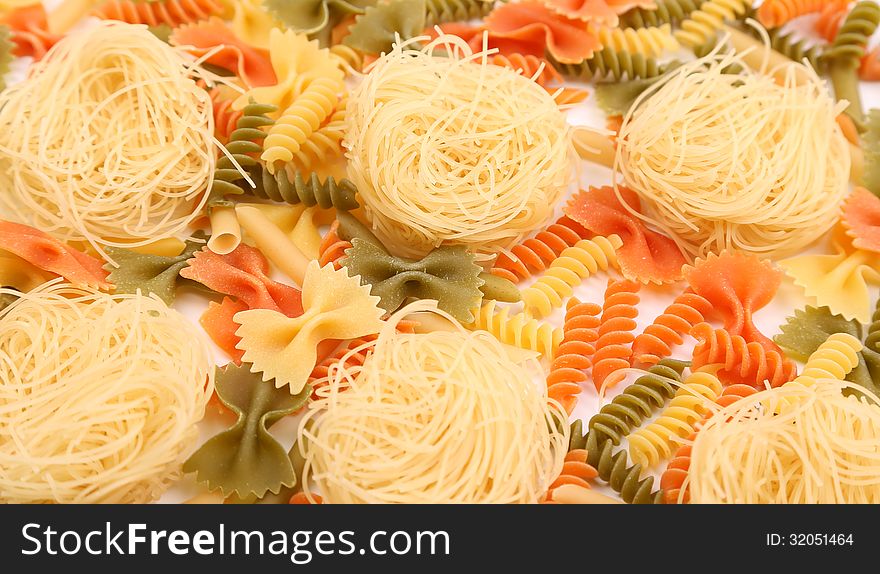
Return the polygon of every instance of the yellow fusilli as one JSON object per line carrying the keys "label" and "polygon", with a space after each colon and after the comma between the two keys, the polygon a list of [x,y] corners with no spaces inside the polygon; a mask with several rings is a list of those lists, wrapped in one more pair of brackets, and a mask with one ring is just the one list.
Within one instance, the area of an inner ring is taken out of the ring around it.
{"label": "yellow fusilli", "polygon": [[529,318],[523,313],[510,314],[510,307],[506,306],[496,312],[496,301],[492,300],[472,312],[475,318],[473,323],[464,326],[471,330],[486,330],[503,343],[525,349],[542,353],[545,357],[552,357],[563,338],[563,330],[548,323]]}
{"label": "yellow fusilli", "polygon": [[639,54],[650,57],[661,55],[665,50],[676,50],[679,46],[678,42],[672,32],[669,23],[658,27],[638,28],[640,29],[629,28],[625,29],[604,27],[598,30],[599,41],[603,49],[628,52],[632,54]]}
{"label": "yellow fusilli", "polygon": [[722,390],[722,384],[712,372],[718,367],[705,367],[688,376],[671,401],[656,420],[645,427],[634,432],[628,437],[630,458],[636,463],[641,464],[643,468],[648,468],[672,457],[674,450],[680,446],[679,442],[693,432],[696,423],[702,419],[707,409],[707,405],[716,401]]}
{"label": "yellow fusilli", "polygon": [[571,296],[574,287],[584,279],[600,270],[605,270],[616,264],[616,251],[623,243],[617,235],[606,237],[598,236],[592,239],[585,239],[562,251],[559,257],[554,260],[540,279],[521,293],[526,312],[532,316],[542,318],[550,314],[554,308],[561,307],[564,298]]}
{"label": "yellow fusilli", "polygon": [[690,18],[681,22],[680,29],[675,32],[675,37],[683,46],[694,47],[707,43],[721,29],[726,21],[733,20],[742,15],[750,8],[751,2],[747,0],[713,0],[703,4],[699,10],[691,14]]}

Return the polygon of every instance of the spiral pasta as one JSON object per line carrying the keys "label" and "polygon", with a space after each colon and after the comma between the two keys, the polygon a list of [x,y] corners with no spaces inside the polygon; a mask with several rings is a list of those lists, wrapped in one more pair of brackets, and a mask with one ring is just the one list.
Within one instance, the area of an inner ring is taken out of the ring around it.
{"label": "spiral pasta", "polygon": [[589,234],[581,225],[566,216],[562,216],[557,221],[538,233],[533,237],[525,240],[521,243],[512,247],[508,252],[500,252],[494,264],[491,273],[516,283],[528,278],[534,273],[543,272],[566,248],[574,246],[578,241],[586,238]]}
{"label": "spiral pasta", "polygon": [[693,369],[712,364],[722,364],[722,370],[718,372],[719,378],[727,384],[738,383],[748,384],[762,389],[766,380],[773,387],[779,386],[793,379],[797,373],[796,365],[776,350],[768,350],[758,342],[747,343],[743,337],[729,334],[726,329],[714,329],[707,323],[701,323],[693,328],[691,333],[700,343],[694,348]]}
{"label": "spiral pasta", "polygon": [[521,348],[538,352],[547,357],[553,357],[564,336],[563,330],[555,327],[551,324],[527,317],[524,313],[510,313],[510,306],[505,306],[496,311],[497,303],[494,299],[472,312],[475,318],[474,322],[466,325],[469,330],[486,330],[503,343]]}
{"label": "spiral pasta", "polygon": [[594,79],[612,78],[618,81],[626,78],[631,79],[644,79],[656,77],[666,72],[667,65],[658,63],[655,58],[645,54],[626,50],[617,50],[610,48],[604,48],[578,64],[553,63],[554,67],[566,78],[583,81],[588,81]]}
{"label": "spiral pasta", "polygon": [[340,260],[346,255],[345,251],[353,246],[351,242],[342,239],[337,232],[339,225],[339,221],[334,221],[328,232],[323,238],[319,248],[319,256],[318,260],[321,267],[323,267],[329,263],[333,264],[334,268],[339,269],[341,266]]}
{"label": "spiral pasta", "polygon": [[266,115],[278,109],[274,106],[255,103],[250,103],[245,107],[236,123],[236,129],[230,133],[226,148],[229,155],[223,155],[217,160],[212,181],[211,190],[206,204],[209,211],[219,206],[229,207],[233,205],[231,201],[224,198],[228,195],[239,195],[247,192],[239,183],[246,178],[242,170],[249,170],[259,164],[253,156],[263,150],[261,143],[266,134],[261,128],[272,125],[274,121]]}
{"label": "spiral pasta", "polygon": [[842,66],[850,68],[857,68],[861,59],[865,54],[865,47],[880,22],[880,6],[874,1],[862,1],[857,3],[847,16],[840,27],[832,43],[825,52],[824,57]]}
{"label": "spiral pasta", "polygon": [[634,337],[632,333],[636,326],[635,318],[638,314],[639,290],[642,284],[629,280],[609,280],[604,303],[593,362],[592,374],[594,384],[597,390],[601,390],[606,383],[612,386],[618,382],[617,378],[609,379],[616,372],[629,367],[632,351],[631,347]]}
{"label": "spiral pasta", "polygon": [[324,209],[335,208],[342,211],[347,211],[358,207],[356,196],[357,190],[352,182],[347,179],[341,179],[338,183],[331,175],[322,182],[316,173],[312,173],[306,180],[300,171],[296,171],[291,181],[287,169],[280,169],[273,175],[268,169],[263,168],[260,175],[255,178],[256,188],[248,192],[256,196],[274,201],[295,204],[301,203],[308,207],[316,205]]}
{"label": "spiral pasta", "polygon": [[[693,433],[687,437],[686,442],[675,453],[660,478],[660,485],[665,503],[670,504],[685,504],[689,502],[688,474],[691,465],[692,445],[697,433]],[[716,401],[719,407],[724,408],[743,398],[750,396],[758,392],[753,386],[737,384],[725,387]],[[708,415],[712,417],[713,411],[709,411]]]}
{"label": "spiral pasta", "polygon": [[339,102],[339,95],[344,89],[342,82],[334,78],[320,77],[310,82],[287,109],[285,109],[269,131],[264,143],[264,150],[261,156],[272,174],[278,169],[277,164],[291,162],[307,140],[335,110]]}
{"label": "spiral pasta", "polygon": [[93,11],[94,15],[102,19],[115,20],[131,24],[145,24],[149,26],[155,26],[165,24],[173,28],[183,24],[192,23],[222,14],[225,10],[223,3],[216,0],[161,0],[149,2],[145,2],[134,0],[106,0]]}
{"label": "spiral pasta", "polygon": [[683,335],[688,334],[694,326],[705,321],[707,315],[712,309],[711,303],[703,297],[688,289],[677,297],[644,331],[635,338],[632,345],[632,358],[634,362],[648,364],[655,364],[661,359],[670,355],[672,346],[681,344],[683,340]]}
{"label": "spiral pasta", "polygon": [[752,3],[748,0],[711,0],[702,4],[699,10],[692,13],[689,18],[681,22],[680,29],[675,32],[675,38],[683,45],[688,47],[697,46],[706,42],[720,31],[726,21],[734,20],[746,13]]}
{"label": "spiral pasta", "polygon": [[465,21],[485,17],[494,7],[494,2],[489,0],[425,0],[425,28],[432,28],[439,23]]}
{"label": "spiral pasta", "polygon": [[840,27],[847,15],[849,10],[849,0],[835,0],[827,3],[821,11],[814,25],[815,31],[828,42],[833,42],[837,34]]}
{"label": "spiral pasta", "polygon": [[847,333],[833,333],[809,357],[802,372],[788,384],[797,384],[807,387],[815,385],[818,379],[832,379],[843,380],[859,363],[860,359],[859,352],[863,349],[862,341]]}
{"label": "spiral pasta", "polygon": [[656,0],[654,9],[640,7],[632,9],[621,16],[618,23],[621,28],[632,28],[655,27],[665,24],[676,24],[687,18],[690,14],[699,9],[707,0]]}
{"label": "spiral pasta", "polygon": [[625,28],[627,29],[603,27],[599,29],[597,35],[603,50],[611,49],[620,52],[624,51],[649,57],[661,55],[665,51],[678,49],[680,42],[673,36],[669,23],[657,27],[641,28]]}
{"label": "spiral pasta", "polygon": [[566,249],[552,262],[542,277],[522,292],[525,312],[539,319],[547,316],[556,308],[562,305],[563,299],[568,297],[573,293],[573,289],[585,279],[600,270],[605,270],[616,264],[616,250],[623,244],[618,236],[612,235],[608,237],[598,236],[591,239],[585,239]]}
{"label": "spiral pasta", "polygon": [[764,0],[757,10],[758,21],[768,29],[780,27],[792,20],[803,15],[819,12],[826,6],[828,0]]}
{"label": "spiral pasta", "polygon": [[581,391],[580,383],[588,381],[586,371],[592,364],[590,358],[595,351],[594,341],[598,338],[599,320],[597,316],[601,311],[601,307],[592,303],[582,303],[575,298],[569,300],[563,327],[563,338],[554,356],[547,379],[548,396],[558,402],[570,414],[577,402],[577,396]]}
{"label": "spiral pasta", "polygon": [[588,424],[589,434],[594,435],[598,443],[609,441],[615,446],[635,428],[639,426],[668,400],[672,398],[681,382],[681,374],[687,364],[686,362],[666,359],[651,367],[608,404],[604,405],[597,414],[590,419]]}
{"label": "spiral pasta", "polygon": [[701,420],[708,409],[707,405],[715,402],[722,391],[722,384],[712,372],[716,368],[704,366],[687,377],[671,401],[656,419],[648,425],[631,433],[628,437],[629,453],[632,460],[646,468],[650,468],[671,457],[675,445],[694,432],[696,424]]}
{"label": "spiral pasta", "polygon": [[806,60],[813,69],[819,71],[824,70],[824,65],[822,59],[824,52],[824,47],[807,39],[798,39],[794,33],[784,33],[779,29],[769,31],[770,44],[773,49],[794,61],[801,63]]}
{"label": "spiral pasta", "polygon": [[309,172],[329,163],[333,160],[342,156],[341,142],[344,135],[344,127],[348,100],[347,93],[340,98],[335,109],[323,125],[313,132],[302,144],[298,151],[294,153],[290,163],[294,169]]}
{"label": "spiral pasta", "polygon": [[587,462],[589,456],[587,451],[581,448],[569,450],[565,457],[562,471],[559,477],[549,486],[547,498],[552,499],[552,491],[560,486],[573,484],[585,488],[591,487],[589,481],[598,476],[598,471]]}
{"label": "spiral pasta", "polygon": [[581,432],[581,421],[576,421],[572,426],[570,433],[570,452],[586,451],[587,455],[586,464],[595,469],[599,478],[608,483],[611,488],[618,492],[624,502],[632,504],[658,504],[663,502],[663,492],[653,490],[654,477],[649,476],[641,480],[641,466],[637,464],[629,467],[626,452],[622,450],[613,455],[613,444],[611,440],[600,440],[595,433],[590,432],[584,437]]}
{"label": "spiral pasta", "polygon": [[225,143],[228,139],[230,135],[236,128],[239,118],[243,115],[243,110],[234,110],[232,106],[235,98],[226,98],[223,91],[219,86],[215,86],[208,91],[212,104],[212,111],[214,119],[214,133],[218,140]]}

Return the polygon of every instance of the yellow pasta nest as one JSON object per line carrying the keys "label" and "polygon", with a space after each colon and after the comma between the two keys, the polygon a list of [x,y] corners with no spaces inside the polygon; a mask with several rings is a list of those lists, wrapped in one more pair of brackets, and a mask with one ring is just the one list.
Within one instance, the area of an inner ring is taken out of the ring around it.
{"label": "yellow pasta nest", "polygon": [[553,208],[572,179],[574,155],[567,121],[550,95],[536,83],[510,69],[490,64],[484,52],[473,53],[465,42],[454,36],[443,35],[422,48],[419,38],[396,46],[373,66],[363,82],[349,95],[344,146],[347,150],[349,178],[356,184],[374,231],[398,256],[421,257],[443,241],[472,246],[482,259],[521,240],[551,217]]}
{"label": "yellow pasta nest", "polygon": [[34,65],[26,80],[0,93],[0,217],[12,218],[47,231],[64,240],[87,240],[103,255],[103,246],[138,246],[186,232],[190,223],[200,214],[215,167],[214,125],[210,95],[192,79],[200,73],[182,49],[169,47],[143,27],[105,21],[94,27],[69,34],[46,57]]}
{"label": "yellow pasta nest", "polygon": [[110,295],[53,281],[25,294],[2,288],[0,294],[16,296],[13,303],[0,313],[0,503],[144,503],[157,499],[173,480],[179,478],[181,465],[198,438],[197,424],[213,391],[213,360],[203,334],[191,322],[153,295]]}
{"label": "yellow pasta nest", "polygon": [[[683,66],[647,90],[630,110],[619,133],[615,167],[622,174],[624,183],[645,198],[649,214],[643,218],[670,233],[680,246],[694,256],[729,249],[779,255],[799,250],[824,234],[837,222],[840,202],[847,193],[850,167],[849,146],[835,120],[847,103],[836,103],[818,76],[802,64],[792,62],[761,72],[749,70],[741,56],[716,52]],[[725,73],[731,65],[745,68],[742,74]],[[774,81],[774,75],[785,79],[781,84]]]}
{"label": "yellow pasta nest", "polygon": [[[421,300],[394,314],[375,341],[350,351],[349,355],[372,350],[361,367],[343,357],[329,372],[327,379],[315,382],[319,395],[300,425],[299,444],[304,457],[303,486],[309,497],[314,486],[327,503],[536,503],[562,469],[569,439],[565,413],[557,403],[548,400],[545,386],[534,381],[542,372],[534,354],[504,346],[484,331],[468,332],[457,326],[451,331],[437,331],[425,334],[398,333],[396,324],[409,313],[433,310],[435,303]],[[451,322],[451,316],[437,312]]]}

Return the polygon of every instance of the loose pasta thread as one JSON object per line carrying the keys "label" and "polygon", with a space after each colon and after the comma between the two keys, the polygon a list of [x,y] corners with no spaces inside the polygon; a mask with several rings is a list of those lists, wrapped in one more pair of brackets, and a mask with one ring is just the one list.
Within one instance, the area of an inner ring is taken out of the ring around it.
{"label": "loose pasta thread", "polygon": [[505,306],[496,311],[497,303],[493,299],[472,312],[476,321],[465,326],[472,330],[486,330],[503,343],[538,352],[548,357],[553,357],[564,336],[562,329],[556,328],[550,324],[528,317],[523,313],[510,313],[510,306]]}
{"label": "loose pasta thread", "polygon": [[634,319],[638,316],[639,290],[642,284],[628,280],[609,280],[604,303],[593,362],[592,376],[595,387],[599,391],[607,383],[612,386],[619,381],[619,377],[609,378],[617,372],[630,366],[631,346],[634,339],[633,331],[637,325]]}
{"label": "loose pasta thread", "polygon": [[573,246],[565,249],[550,265],[543,276],[531,286],[521,292],[526,313],[538,318],[546,317],[556,308],[562,305],[564,299],[571,295],[575,286],[579,285],[583,280],[600,270],[606,270],[610,267],[616,265],[616,251],[623,243],[617,235],[606,237],[599,236],[579,241]]}
{"label": "loose pasta thread", "polygon": [[490,272],[516,283],[530,277],[534,273],[543,272],[566,248],[574,246],[578,241],[587,238],[590,234],[579,224],[566,216],[563,216],[544,230],[539,232],[534,236],[511,248],[509,253],[500,253]]}
{"label": "loose pasta thread", "polygon": [[634,363],[655,364],[665,357],[670,356],[672,345],[680,345],[683,341],[683,335],[689,334],[692,328],[705,320],[712,307],[708,300],[689,289],[677,297],[644,331],[635,338],[632,347],[633,352],[632,357]]}
{"label": "loose pasta thread", "polygon": [[580,383],[588,381],[587,371],[592,365],[590,358],[595,351],[594,343],[598,337],[599,320],[597,316],[601,311],[600,307],[593,303],[582,303],[575,298],[569,300],[563,327],[563,339],[556,352],[547,378],[548,396],[561,404],[570,415],[577,403],[577,396],[581,391]]}

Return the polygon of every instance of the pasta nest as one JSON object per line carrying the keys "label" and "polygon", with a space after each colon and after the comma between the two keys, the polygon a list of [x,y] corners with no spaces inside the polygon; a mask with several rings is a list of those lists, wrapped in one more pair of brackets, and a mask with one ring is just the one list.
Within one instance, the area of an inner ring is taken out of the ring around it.
{"label": "pasta nest", "polygon": [[157,499],[180,474],[181,465],[198,438],[197,424],[213,391],[213,359],[203,334],[181,314],[169,308],[155,295],[127,294],[111,295],[53,280],[28,293],[0,288],[0,296],[9,296],[13,302],[0,313],[0,503],[144,503]]}
{"label": "pasta nest", "polygon": [[421,257],[442,242],[470,245],[482,260],[513,245],[547,222],[557,201],[568,187],[575,169],[569,126],[550,94],[534,82],[513,70],[490,64],[492,58],[483,52],[473,53],[466,43],[456,36],[442,35],[422,48],[420,37],[398,45],[376,62],[362,83],[350,93],[344,143],[349,160],[348,175],[356,185],[375,233],[400,256]]}
{"label": "pasta nest", "polygon": [[[644,92],[629,112],[619,132],[615,168],[621,173],[624,183],[647,201],[648,213],[642,218],[668,232],[691,257],[731,249],[777,256],[798,251],[826,233],[838,220],[839,204],[848,192],[850,161],[848,145],[835,119],[847,103],[836,103],[814,71],[793,61],[772,70],[750,71],[739,55],[719,53],[717,48],[707,56],[683,66]],[[726,73],[732,65],[743,69],[739,74]],[[774,81],[774,74],[785,78],[781,84]]]}

